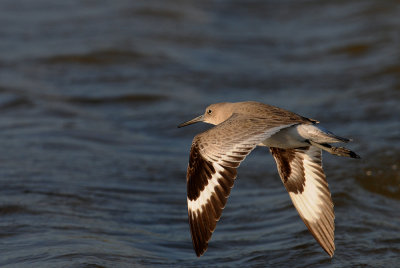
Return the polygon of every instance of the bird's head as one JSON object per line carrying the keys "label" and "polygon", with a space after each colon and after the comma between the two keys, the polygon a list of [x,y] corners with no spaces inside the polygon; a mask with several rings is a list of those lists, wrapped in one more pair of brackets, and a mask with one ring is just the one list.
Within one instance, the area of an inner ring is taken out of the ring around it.
{"label": "bird's head", "polygon": [[178,125],[179,128],[199,122],[203,122],[215,125],[217,125],[223,122],[231,116],[233,112],[233,103],[229,103],[225,102],[223,103],[218,103],[209,105],[205,110],[205,113],[193,119]]}

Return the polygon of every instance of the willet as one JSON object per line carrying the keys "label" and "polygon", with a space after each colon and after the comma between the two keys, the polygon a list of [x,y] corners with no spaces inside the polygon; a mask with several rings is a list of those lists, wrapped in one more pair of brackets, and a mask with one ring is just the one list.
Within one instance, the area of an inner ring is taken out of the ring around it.
{"label": "willet", "polygon": [[278,172],[285,187],[301,218],[316,240],[332,258],[335,249],[334,240],[334,217],[333,204],[325,175],[322,168],[321,152],[324,150],[332,154],[356,158],[360,158],[357,154],[343,147],[334,147],[328,143],[349,142],[350,139],[339,137],[317,125],[319,122],[280,108],[257,102],[239,102],[237,103],[219,103],[208,106],[204,114],[197,117],[178,126],[182,127],[199,122],[206,122],[217,126],[195,136],[192,143],[187,172],[187,200],[189,221],[193,245],[197,256],[201,256],[206,251],[213,232],[225,206],[236,176],[239,165],[256,146],[264,146],[268,147],[277,164]]}

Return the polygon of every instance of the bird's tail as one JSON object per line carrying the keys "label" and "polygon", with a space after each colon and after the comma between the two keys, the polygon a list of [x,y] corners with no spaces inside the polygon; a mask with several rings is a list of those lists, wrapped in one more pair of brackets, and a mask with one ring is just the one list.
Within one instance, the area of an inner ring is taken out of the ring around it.
{"label": "bird's tail", "polygon": [[311,144],[334,155],[349,157],[358,159],[362,158],[359,155],[352,151],[344,147],[335,147],[327,143],[318,143],[311,141],[310,142]]}

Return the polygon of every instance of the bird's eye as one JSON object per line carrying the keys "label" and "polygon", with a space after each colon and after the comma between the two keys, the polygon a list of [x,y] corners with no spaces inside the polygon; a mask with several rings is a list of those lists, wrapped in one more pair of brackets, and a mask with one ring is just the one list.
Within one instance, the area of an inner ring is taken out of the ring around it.
{"label": "bird's eye", "polygon": [[212,110],[210,109],[206,112],[209,114],[213,113],[212,112]]}

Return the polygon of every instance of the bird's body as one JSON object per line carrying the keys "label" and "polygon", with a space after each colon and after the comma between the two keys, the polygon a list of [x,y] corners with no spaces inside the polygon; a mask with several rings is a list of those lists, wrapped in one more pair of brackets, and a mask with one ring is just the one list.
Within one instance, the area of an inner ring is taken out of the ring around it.
{"label": "bird's body", "polygon": [[219,103],[210,105],[204,114],[178,126],[180,127],[202,121],[216,126],[196,136],[192,143],[187,174],[187,196],[189,220],[194,248],[198,256],[202,255],[207,248],[209,241],[224,208],[237,174],[236,170],[245,157],[257,146],[267,146],[275,159],[281,179],[303,221],[318,242],[329,255],[333,257],[334,249],[334,219],[333,204],[327,182],[322,168],[321,149],[337,155],[359,158],[357,154],[343,147],[333,147],[329,143],[346,142],[350,140],[334,135],[317,125],[318,121],[304,117],[283,109],[257,102],[239,102],[237,103]]}

